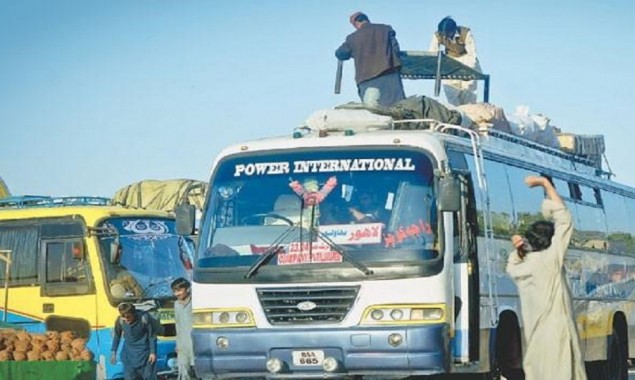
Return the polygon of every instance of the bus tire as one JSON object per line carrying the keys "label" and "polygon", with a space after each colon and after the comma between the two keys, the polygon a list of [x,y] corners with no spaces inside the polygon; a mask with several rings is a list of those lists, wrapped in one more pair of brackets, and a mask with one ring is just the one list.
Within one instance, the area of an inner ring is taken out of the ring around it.
{"label": "bus tire", "polygon": [[488,380],[499,380],[503,378],[509,380],[524,380],[525,376],[522,367],[522,355],[521,342],[522,340],[517,316],[512,311],[504,311],[499,317],[499,323],[496,332],[494,351],[490,356],[490,373],[483,377]]}
{"label": "bus tire", "polygon": [[626,337],[621,334],[619,329],[614,324],[612,334],[607,339],[607,359],[604,365],[604,378],[608,380],[628,380],[628,357],[626,341]]}

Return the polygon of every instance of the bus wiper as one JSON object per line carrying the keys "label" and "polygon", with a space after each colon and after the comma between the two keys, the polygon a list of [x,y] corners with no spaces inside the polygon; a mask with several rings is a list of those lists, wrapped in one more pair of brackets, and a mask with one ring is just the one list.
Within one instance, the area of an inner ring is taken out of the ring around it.
{"label": "bus wiper", "polygon": [[143,290],[142,294],[138,297],[139,302],[140,301],[144,300],[150,290],[160,285],[166,284],[167,283],[171,283],[175,278],[171,276],[155,282],[153,282],[149,283]]}
{"label": "bus wiper", "polygon": [[318,237],[329,245],[329,247],[335,251],[342,256],[342,258],[349,262],[356,268],[368,276],[373,274],[374,272],[361,262],[353,257],[346,248],[343,247],[333,241],[321,231],[317,230]]}
{"label": "bus wiper", "polygon": [[248,270],[245,274],[243,278],[247,279],[253,276],[256,271],[272,258],[278,254],[279,252],[283,250],[279,244],[292,232],[299,227],[295,226],[291,226],[286,230],[276,239],[272,243],[259,258]]}
{"label": "bus wiper", "polygon": [[[253,276],[258,269],[275,256],[284,250],[279,244],[292,232],[297,228],[300,228],[300,235],[304,228],[296,226],[291,226],[281,234],[266,250],[261,256],[247,271],[243,277],[247,279]],[[310,241],[312,241],[312,235],[317,234],[318,238],[326,242],[328,246],[339,254],[356,268],[366,275],[372,275],[374,272],[362,263],[350,255],[348,251],[343,247],[334,242],[316,227],[311,227],[310,231],[311,237]],[[312,250],[312,245],[310,245],[310,250]]]}
{"label": "bus wiper", "polygon": [[[356,268],[368,276],[373,274],[373,271],[371,270],[362,263],[356,259],[352,257],[346,249],[333,241],[316,227],[315,218],[316,214],[315,210],[316,206],[312,205],[310,225],[310,241],[313,241],[313,236],[316,235],[320,239],[327,243],[331,249],[332,249],[342,256],[342,258],[349,262]],[[309,256],[312,257],[312,244],[309,247]]]}

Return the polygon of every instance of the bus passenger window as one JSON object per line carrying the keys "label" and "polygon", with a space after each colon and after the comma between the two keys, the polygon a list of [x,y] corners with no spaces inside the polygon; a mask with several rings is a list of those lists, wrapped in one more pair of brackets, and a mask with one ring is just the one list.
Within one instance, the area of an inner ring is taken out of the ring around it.
{"label": "bus passenger window", "polygon": [[579,186],[581,198],[579,199],[586,203],[592,204],[601,205],[601,202],[598,202],[598,200],[595,189],[586,186],[580,185]]}
{"label": "bus passenger window", "polygon": [[46,282],[52,283],[85,281],[87,277],[86,272],[86,267],[85,258],[80,256],[77,251],[81,246],[81,241],[67,241],[63,242],[52,242],[46,243]]}
{"label": "bus passenger window", "polygon": [[571,197],[575,200],[582,200],[582,193],[579,185],[574,183],[569,183]]}
{"label": "bus passenger window", "polygon": [[603,202],[601,193],[599,189],[595,188],[593,190],[596,202],[598,205],[603,206]]}

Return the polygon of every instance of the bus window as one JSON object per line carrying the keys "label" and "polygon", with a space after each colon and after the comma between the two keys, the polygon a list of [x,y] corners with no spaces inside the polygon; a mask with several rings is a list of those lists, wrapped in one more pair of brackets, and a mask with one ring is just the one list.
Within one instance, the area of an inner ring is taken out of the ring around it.
{"label": "bus window", "polygon": [[[12,226],[0,225],[0,249],[4,250],[8,250],[12,252],[12,262],[10,270],[10,284],[14,285],[21,284],[30,285],[36,283],[38,278],[38,254],[37,250],[38,244],[38,228],[35,226]],[[0,261],[0,278],[4,283],[5,275],[5,261]],[[20,252],[19,256],[16,252]]]}
{"label": "bus window", "polygon": [[582,193],[579,185],[575,183],[569,183],[569,186],[571,197],[574,200],[582,200]]}
{"label": "bus window", "polygon": [[84,257],[80,257],[76,252],[81,245],[81,241],[67,241],[63,242],[49,242],[45,243],[46,251],[46,282],[71,282],[86,281],[87,277],[87,270]]}
{"label": "bus window", "polygon": [[583,185],[579,185],[581,196],[580,200],[587,203],[592,204],[596,204],[601,205],[601,201],[600,203],[597,198],[595,189]]}
{"label": "bus window", "polygon": [[574,221],[574,230],[570,246],[594,250],[605,251],[608,249],[608,242],[606,232],[606,224],[604,211],[601,207],[601,202],[598,203],[599,198],[596,193],[596,190],[587,186],[569,182],[569,188],[571,191],[571,200],[567,201],[567,205],[572,214]]}
{"label": "bus window", "polygon": [[602,208],[583,203],[576,203],[570,206],[572,211],[575,210],[574,230],[571,242],[571,246],[580,247],[593,250],[604,251],[608,249],[608,243],[606,231],[606,224],[604,212]]}
{"label": "bus window", "polygon": [[[488,188],[490,200],[495,198],[497,202],[490,202],[492,218],[492,227],[495,235],[503,237],[509,237],[515,224],[513,218],[513,208],[511,195],[511,191],[509,186],[507,172],[504,164],[485,160],[485,172],[488,179]],[[479,223],[479,230],[482,234],[485,229],[483,223],[482,213],[484,205],[482,200],[477,191],[476,197]],[[468,156],[467,162],[473,177],[472,181],[476,186],[479,182],[476,176],[477,171],[474,163],[473,156]]]}
{"label": "bus window", "polygon": [[[635,215],[635,198],[625,197],[626,208],[628,215]],[[630,233],[631,241],[635,240],[635,219],[631,217],[629,220],[628,232]],[[635,243],[632,243],[630,253],[635,255]]]}
{"label": "bus window", "polygon": [[88,267],[85,257],[83,255],[83,242],[79,239],[67,239],[62,241],[43,241],[44,259],[44,272],[45,284],[43,288],[43,294],[50,296],[61,295],[86,294],[92,290],[90,285]]}
{"label": "bus window", "polygon": [[516,223],[516,229],[512,233],[524,233],[524,230],[532,223],[537,220],[542,219],[542,215],[535,205],[540,205],[543,198],[542,192],[529,188],[525,183],[525,178],[530,175],[538,175],[535,172],[511,166],[507,168],[509,184],[513,198],[513,216]]}
{"label": "bus window", "polygon": [[604,204],[603,201],[602,195],[600,190],[596,188],[593,189],[595,199],[597,204],[601,206]]}
{"label": "bus window", "polygon": [[611,252],[621,254],[631,254],[633,251],[633,237],[629,230],[629,222],[630,218],[627,208],[627,198],[617,194],[603,191],[604,206],[608,231],[607,240],[608,238],[608,248]]}

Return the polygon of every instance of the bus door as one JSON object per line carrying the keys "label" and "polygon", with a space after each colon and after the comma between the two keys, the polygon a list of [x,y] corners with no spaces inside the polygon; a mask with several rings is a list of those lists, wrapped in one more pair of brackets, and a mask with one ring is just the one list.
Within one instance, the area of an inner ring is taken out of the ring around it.
{"label": "bus door", "polygon": [[461,189],[461,210],[454,216],[454,239],[455,243],[454,252],[454,287],[455,291],[454,304],[455,332],[453,352],[454,363],[469,363],[479,359],[479,317],[480,313],[479,300],[479,289],[478,262],[476,248],[476,238],[478,231],[474,193],[469,175],[460,175]]}
{"label": "bus door", "polygon": [[[74,332],[77,337],[90,339],[91,324],[95,323],[95,303],[95,286],[90,267],[82,232],[81,226],[72,224],[59,224],[57,225],[43,225],[42,230],[40,271],[42,283],[40,294],[41,312],[44,318],[45,329],[60,332],[69,330]],[[97,354],[96,347],[89,347]],[[81,308],[77,305],[86,305]]]}

